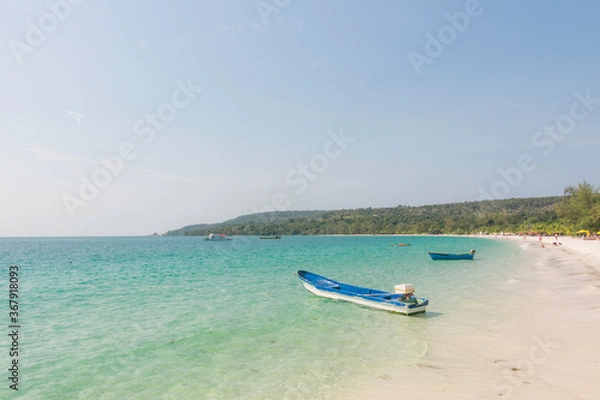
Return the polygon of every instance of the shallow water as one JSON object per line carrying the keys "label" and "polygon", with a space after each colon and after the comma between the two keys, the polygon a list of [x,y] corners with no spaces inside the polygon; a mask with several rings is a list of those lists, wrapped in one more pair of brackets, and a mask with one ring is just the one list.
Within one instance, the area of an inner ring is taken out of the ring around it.
{"label": "shallow water", "polygon": [[[8,266],[16,264],[20,267],[21,378],[19,394],[24,398],[97,398],[113,399],[133,398],[276,399],[339,398],[340,390],[381,366],[414,360],[427,352],[427,344],[418,334],[433,320],[455,322],[458,308],[467,309],[474,298],[485,299],[494,283],[505,279],[507,269],[515,268],[520,250],[514,243],[462,237],[440,237],[330,236],[326,237],[284,237],[280,240],[260,240],[256,237],[235,237],[229,242],[209,242],[197,237],[63,238],[0,239],[3,268],[0,285],[8,287]],[[427,313],[409,317],[318,297],[305,290],[295,273],[302,268],[347,283],[393,291],[394,284],[414,283],[417,295],[431,299]],[[431,261],[426,251],[465,252],[478,249],[474,261]],[[412,243],[406,247],[389,246],[393,243]],[[4,350],[3,365],[10,362]]]}

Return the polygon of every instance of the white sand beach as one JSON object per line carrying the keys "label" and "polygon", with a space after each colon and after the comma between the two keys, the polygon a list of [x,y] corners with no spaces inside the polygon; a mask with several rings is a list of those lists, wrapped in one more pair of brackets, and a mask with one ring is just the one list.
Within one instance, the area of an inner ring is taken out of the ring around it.
{"label": "white sand beach", "polygon": [[351,388],[349,398],[358,399],[388,398],[435,399],[597,399],[600,392],[600,242],[569,238],[559,238],[560,245],[553,245],[554,238],[544,238],[542,248],[537,237],[526,238],[513,236],[497,238],[499,240],[517,240],[523,249],[522,256],[531,261],[517,272],[508,274],[491,296],[480,302],[475,301],[465,309],[457,310],[456,314],[428,320],[427,330],[422,333],[427,350],[417,362],[379,370],[365,382],[357,383],[357,387]]}

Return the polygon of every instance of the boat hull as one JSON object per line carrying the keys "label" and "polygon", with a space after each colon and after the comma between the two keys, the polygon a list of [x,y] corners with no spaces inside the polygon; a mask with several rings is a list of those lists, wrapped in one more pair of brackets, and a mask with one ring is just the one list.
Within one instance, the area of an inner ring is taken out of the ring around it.
{"label": "boat hull", "polygon": [[209,241],[228,241],[233,240],[224,234],[215,234],[211,233],[208,237],[204,238],[204,240]]}
{"label": "boat hull", "polygon": [[[306,271],[298,271],[298,274],[305,288],[310,292],[318,296],[338,300],[347,301],[367,307],[408,315],[426,312],[426,308],[428,304],[428,300],[424,298],[415,299],[415,302],[405,301],[399,300],[400,295],[398,294],[354,286],[332,281],[314,274],[311,275],[324,279],[332,285],[320,285],[305,278],[301,273]],[[352,290],[358,291],[353,293]]]}
{"label": "boat hull", "polygon": [[474,259],[474,255],[469,253],[461,254],[438,253],[435,253],[429,252],[430,257],[434,260],[472,260]]}

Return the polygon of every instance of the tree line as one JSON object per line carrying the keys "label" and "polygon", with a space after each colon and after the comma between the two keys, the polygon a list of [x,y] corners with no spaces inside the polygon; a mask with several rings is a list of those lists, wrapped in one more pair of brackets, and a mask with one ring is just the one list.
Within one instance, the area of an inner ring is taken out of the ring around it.
{"label": "tree line", "polygon": [[205,235],[216,232],[232,235],[309,235],[332,234],[459,234],[512,232],[513,233],[559,233],[571,235],[581,230],[587,230],[591,233],[600,231],[600,190],[585,181],[566,188],[563,196],[493,200],[420,206],[400,206],[389,208],[364,208],[348,210],[322,211],[296,211],[264,213],[240,217],[220,224],[189,226],[181,229],[168,232],[167,235]]}

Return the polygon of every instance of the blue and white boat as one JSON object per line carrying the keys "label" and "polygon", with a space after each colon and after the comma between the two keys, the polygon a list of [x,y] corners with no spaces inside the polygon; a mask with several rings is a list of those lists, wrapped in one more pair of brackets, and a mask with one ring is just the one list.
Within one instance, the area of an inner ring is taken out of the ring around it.
{"label": "blue and white boat", "polygon": [[444,253],[428,252],[428,253],[433,260],[474,260],[475,250],[471,250],[469,253],[462,253],[458,254],[448,253]]}
{"label": "blue and white boat", "polygon": [[425,312],[428,304],[428,299],[424,298],[418,298],[414,296],[414,286],[410,284],[396,285],[394,293],[346,284],[303,270],[299,270],[297,274],[307,290],[319,296],[339,300],[343,300],[369,307],[408,315],[423,312]]}
{"label": "blue and white boat", "polygon": [[207,237],[206,236],[205,240],[210,241],[228,241],[233,240],[224,234],[216,234],[212,233]]}

